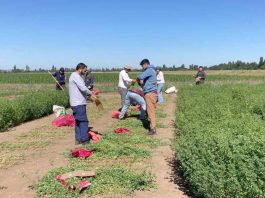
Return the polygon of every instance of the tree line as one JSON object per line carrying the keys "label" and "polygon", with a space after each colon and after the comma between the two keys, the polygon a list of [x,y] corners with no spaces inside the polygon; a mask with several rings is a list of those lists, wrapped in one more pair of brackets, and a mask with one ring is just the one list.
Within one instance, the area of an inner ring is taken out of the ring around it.
{"label": "tree line", "polygon": [[[231,61],[227,63],[222,63],[217,65],[209,66],[209,67],[201,65],[196,65],[192,64],[188,66],[186,66],[183,64],[179,66],[174,65],[172,66],[167,66],[164,64],[161,66],[157,66],[159,67],[164,71],[171,71],[192,70],[196,70],[201,66],[208,70],[250,70],[265,69],[265,61],[263,57],[260,57],[259,61],[257,62],[246,62],[238,60],[239,61]],[[14,65],[12,70],[9,71],[5,70],[0,70],[0,72],[13,72],[17,73],[22,72],[40,72],[55,71],[60,68],[53,65],[50,69],[44,69],[42,68],[31,70],[29,66],[27,64],[24,69],[19,68],[18,69],[16,65]],[[93,69],[93,71],[98,72],[116,72],[121,70],[123,68],[119,67],[101,67],[103,68],[99,68]],[[65,67],[65,71],[67,72],[71,72],[75,70],[74,67]],[[140,66],[139,69],[134,69],[134,71],[141,71]]]}

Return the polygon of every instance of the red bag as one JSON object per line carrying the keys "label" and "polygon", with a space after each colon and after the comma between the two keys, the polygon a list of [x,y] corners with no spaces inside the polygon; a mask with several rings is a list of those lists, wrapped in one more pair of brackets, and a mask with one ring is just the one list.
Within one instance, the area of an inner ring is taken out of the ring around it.
{"label": "red bag", "polygon": [[88,134],[90,138],[91,140],[92,138],[92,141],[96,143],[100,141],[101,137],[101,136],[92,131],[89,131]]}
{"label": "red bag", "polygon": [[74,127],[75,125],[75,120],[73,115],[64,115],[60,116],[53,121],[52,124],[54,126],[58,127],[65,126],[69,126]]}
{"label": "red bag", "polygon": [[[113,119],[114,118],[119,119],[120,112],[118,111],[113,111],[111,115]],[[126,113],[124,117],[124,118],[128,118],[128,114]]]}
{"label": "red bag", "polygon": [[129,129],[125,128],[118,128],[114,130],[114,132],[119,134],[123,133],[128,134],[131,132]]}
{"label": "red bag", "polygon": [[93,153],[93,151],[87,149],[77,148],[73,151],[72,151],[71,155],[74,157],[81,158],[86,158],[90,157]]}
{"label": "red bag", "polygon": [[99,95],[100,91],[96,89],[94,89],[91,91],[93,95]]}

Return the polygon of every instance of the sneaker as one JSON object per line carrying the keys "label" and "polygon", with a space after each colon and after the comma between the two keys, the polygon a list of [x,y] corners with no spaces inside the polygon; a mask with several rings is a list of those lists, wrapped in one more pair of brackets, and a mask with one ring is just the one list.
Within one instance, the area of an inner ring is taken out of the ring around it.
{"label": "sneaker", "polygon": [[148,133],[148,135],[155,135],[156,133],[156,129],[154,128],[155,129],[150,129]]}

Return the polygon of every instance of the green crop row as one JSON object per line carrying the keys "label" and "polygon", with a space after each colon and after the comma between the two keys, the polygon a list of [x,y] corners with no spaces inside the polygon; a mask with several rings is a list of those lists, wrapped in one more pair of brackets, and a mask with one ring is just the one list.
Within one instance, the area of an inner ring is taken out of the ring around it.
{"label": "green crop row", "polygon": [[[54,83],[54,81],[51,76],[47,73],[0,73],[0,84],[3,83],[13,83],[20,84],[18,83],[29,84]],[[257,80],[264,80],[264,77],[260,76],[248,76],[226,75],[208,75],[207,77],[207,81],[236,81]],[[95,81],[97,83],[106,83],[113,84],[117,85],[119,73],[117,72],[108,72],[110,73],[105,72],[107,73],[94,73]],[[170,73],[165,73],[165,80],[171,82],[193,82],[194,80],[191,75],[174,73]],[[137,76],[137,72],[134,72],[130,73],[131,78],[135,78]],[[67,79],[69,79],[70,73],[66,74]]]}
{"label": "green crop row", "polygon": [[189,185],[189,189],[193,192],[195,196],[210,198],[264,198],[265,192],[265,124],[264,118],[265,112],[265,85],[223,85],[221,86],[210,86],[190,87],[186,86],[181,88],[178,93],[176,118],[177,122],[176,151],[178,160],[180,161],[180,167],[183,172],[184,177]]}
{"label": "green crop row", "polygon": [[8,128],[19,124],[23,122],[31,120],[45,116],[50,114],[53,112],[52,107],[54,104],[64,106],[66,107],[69,106],[68,98],[67,94],[63,92],[49,91],[39,91],[35,92],[31,92],[14,100],[10,100],[0,99],[0,131],[6,130]]}

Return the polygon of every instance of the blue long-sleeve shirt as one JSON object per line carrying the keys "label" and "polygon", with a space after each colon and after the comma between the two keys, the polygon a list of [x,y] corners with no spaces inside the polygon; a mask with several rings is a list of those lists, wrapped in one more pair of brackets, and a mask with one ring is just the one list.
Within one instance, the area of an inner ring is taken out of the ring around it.
{"label": "blue long-sleeve shirt", "polygon": [[157,89],[157,80],[155,68],[153,65],[149,65],[142,74],[138,75],[138,79],[143,80],[143,90],[145,94],[156,91]]}

